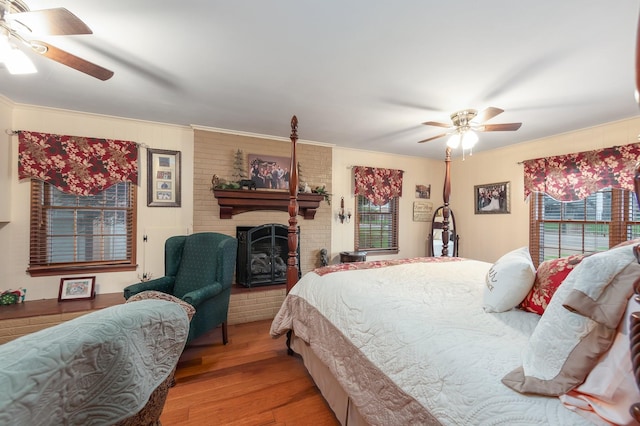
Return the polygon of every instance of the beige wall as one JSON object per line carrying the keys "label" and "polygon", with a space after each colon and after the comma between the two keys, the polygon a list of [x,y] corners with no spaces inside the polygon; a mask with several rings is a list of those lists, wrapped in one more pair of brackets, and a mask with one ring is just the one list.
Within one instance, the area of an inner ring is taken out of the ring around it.
{"label": "beige wall", "polygon": [[[7,122],[7,109],[0,109],[2,129],[27,130],[60,134],[129,140],[145,144],[152,148],[178,150],[182,152],[182,208],[146,207],[146,149],[140,148],[138,205],[137,260],[139,266],[138,271],[96,274],[97,293],[119,292],[127,285],[138,281],[138,276],[145,271],[161,277],[164,270],[162,249],[167,235],[191,232],[193,212],[193,181],[192,177],[193,149],[193,132],[191,128],[37,107],[11,104],[11,121]],[[46,298],[57,298],[61,276],[53,276],[33,278],[26,273],[29,256],[29,180],[17,181],[18,137],[12,136],[8,144],[11,161],[10,195],[2,193],[3,200],[9,199],[11,204],[11,221],[0,226],[0,290],[13,289],[22,287],[27,289],[26,300],[34,300]],[[149,237],[147,243],[143,243],[142,238],[145,233]],[[3,143],[1,149],[8,147]],[[2,154],[1,161],[6,159]]]}
{"label": "beige wall", "polygon": [[[233,169],[235,154],[239,148],[242,152],[247,171],[247,154],[262,154],[291,158],[291,144],[289,139],[278,140],[259,137],[231,134],[205,130],[196,130],[194,137],[194,149],[195,157],[193,170],[194,176],[194,232],[210,231],[223,233],[236,237],[236,226],[254,226],[271,223],[288,225],[288,212],[263,210],[238,214],[229,219],[220,219],[218,203],[211,190],[211,179],[214,174],[229,181],[233,180]],[[331,223],[330,218],[331,210],[327,202],[321,202],[313,220],[298,216],[298,224],[300,228],[301,272],[306,272],[319,266],[319,250],[323,248],[329,249],[331,242]],[[331,193],[331,147],[322,145],[299,142],[297,146],[297,156],[303,177],[311,187],[326,185],[326,189]]]}
{"label": "beige wall", "polygon": [[12,137],[4,132],[4,129],[10,129],[12,125],[13,113],[13,105],[5,99],[0,96],[0,128],[2,132],[0,138],[0,195],[1,199],[0,204],[0,229],[11,220],[11,174],[13,162],[13,158],[11,155],[11,141]]}
{"label": "beige wall", "polygon": [[[460,256],[493,262],[509,250],[528,245],[529,215],[529,204],[524,199],[524,186],[522,161],[541,157],[578,152],[637,142],[640,131],[640,117],[616,122],[520,144],[505,148],[466,156],[464,161],[460,158],[454,158],[451,166],[452,184],[451,207],[455,214],[460,237]],[[474,185],[505,181],[511,182],[511,214],[474,215]],[[482,134],[478,143],[482,144]]]}
{"label": "beige wall", "polygon": [[[169,125],[15,104],[0,97],[0,123],[3,133],[6,128],[130,140],[158,149],[180,150],[182,154],[182,208],[146,207],[146,149],[141,149],[137,247],[138,271],[97,274],[97,292],[102,293],[119,292],[145,271],[156,277],[163,274],[163,244],[167,236],[214,229],[234,235],[236,226],[275,222],[284,224],[289,216],[283,212],[251,212],[238,215],[230,220],[220,220],[217,203],[210,190],[212,174],[230,178],[234,152],[238,147],[245,153],[265,153],[288,156],[291,150],[288,138],[266,138]],[[528,244],[528,205],[523,199],[522,160],[636,142],[640,129],[640,118],[634,118],[526,143],[487,153],[476,153],[463,161],[457,157],[452,160],[452,185],[451,206],[455,213],[460,237],[460,256],[493,261],[509,250]],[[314,220],[299,219],[303,234],[303,272],[317,266],[317,250],[328,246],[333,262],[337,261],[340,252],[353,250],[354,223],[340,224],[336,216],[340,198],[345,197],[345,207],[354,210],[352,165],[405,169],[403,194],[400,207],[400,253],[394,257],[425,256],[430,222],[414,222],[412,216],[415,184],[430,184],[433,207],[441,206],[445,159],[433,160],[334,147],[329,145],[299,142],[299,151],[303,174],[312,186],[325,184],[333,195],[331,207],[322,202]],[[27,287],[27,300],[57,297],[60,276],[32,278],[25,272],[28,265],[29,218],[29,184],[17,179],[17,137],[3,137],[5,144],[0,144],[0,187],[4,208],[10,209],[10,222],[0,222],[0,290]],[[511,215],[474,215],[473,210],[473,185],[511,181]],[[9,184],[1,182],[3,173],[10,175]],[[143,243],[143,235],[148,235],[148,243]],[[382,257],[368,256],[374,260]]]}
{"label": "beige wall", "polygon": [[[332,206],[332,243],[331,255],[332,263],[338,262],[340,251],[352,251],[354,247],[354,222],[341,224],[337,217],[340,197],[344,197],[345,207],[355,212],[354,183],[352,166],[366,166],[404,170],[403,181],[403,195],[400,200],[399,243],[400,251],[397,255],[369,255],[366,260],[372,260],[426,256],[429,231],[431,226],[431,222],[413,222],[413,202],[418,201],[427,201],[432,203],[434,210],[442,204],[442,189],[444,177],[444,152],[443,161],[335,147],[333,151],[333,186],[334,202]],[[427,200],[418,200],[415,195],[415,188],[417,184],[431,184],[431,198]]]}

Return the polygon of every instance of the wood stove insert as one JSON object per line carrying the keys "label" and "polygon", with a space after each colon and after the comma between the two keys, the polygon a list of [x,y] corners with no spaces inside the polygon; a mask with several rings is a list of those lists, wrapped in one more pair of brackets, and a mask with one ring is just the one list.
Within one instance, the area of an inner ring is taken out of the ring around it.
{"label": "wood stove insert", "polygon": [[[272,285],[286,283],[286,279],[288,251],[288,226],[280,224],[267,224],[248,228],[244,226],[235,228],[238,241],[238,248],[236,268],[236,282],[246,287]],[[297,267],[300,272],[300,251],[299,236],[300,230],[298,226]]]}

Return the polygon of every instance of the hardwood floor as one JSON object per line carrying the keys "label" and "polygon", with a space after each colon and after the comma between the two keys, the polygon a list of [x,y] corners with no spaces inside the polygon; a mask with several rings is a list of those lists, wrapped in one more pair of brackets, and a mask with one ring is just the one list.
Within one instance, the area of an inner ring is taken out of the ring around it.
{"label": "hardwood floor", "polygon": [[176,385],[170,389],[161,418],[163,426],[188,425],[340,425],[308,374],[299,356],[287,356],[285,338],[272,339],[269,333],[271,320],[229,326],[229,343],[222,346],[221,329],[217,329],[193,341],[185,350],[178,364],[176,375]]}

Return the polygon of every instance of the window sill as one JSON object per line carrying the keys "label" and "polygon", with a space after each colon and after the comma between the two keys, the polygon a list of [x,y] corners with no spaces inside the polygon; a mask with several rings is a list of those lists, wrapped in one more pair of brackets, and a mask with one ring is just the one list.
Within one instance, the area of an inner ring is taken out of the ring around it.
{"label": "window sill", "polygon": [[33,277],[60,275],[69,275],[84,274],[99,273],[116,272],[133,271],[137,269],[137,265],[126,264],[122,265],[100,265],[82,266],[70,265],[62,267],[58,266],[45,266],[29,268],[26,271]]}

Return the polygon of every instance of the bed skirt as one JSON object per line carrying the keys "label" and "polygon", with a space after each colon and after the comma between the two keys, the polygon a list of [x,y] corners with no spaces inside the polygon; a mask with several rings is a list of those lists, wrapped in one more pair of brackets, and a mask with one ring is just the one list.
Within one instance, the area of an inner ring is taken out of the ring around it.
{"label": "bed skirt", "polygon": [[306,342],[292,334],[290,345],[293,351],[301,356],[305,366],[317,386],[338,420],[344,426],[366,426],[368,424],[360,414],[355,406],[351,404],[347,394],[325,364],[317,357]]}

